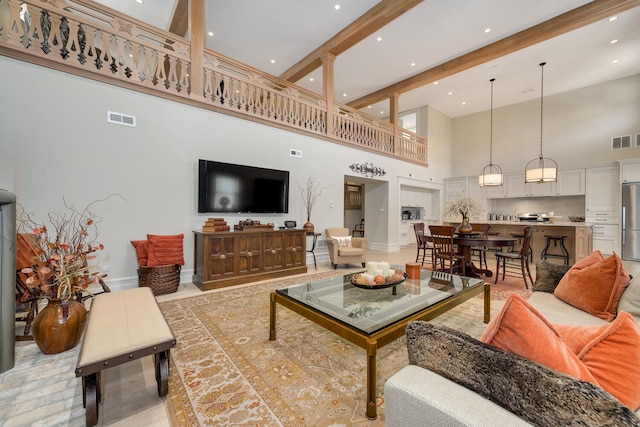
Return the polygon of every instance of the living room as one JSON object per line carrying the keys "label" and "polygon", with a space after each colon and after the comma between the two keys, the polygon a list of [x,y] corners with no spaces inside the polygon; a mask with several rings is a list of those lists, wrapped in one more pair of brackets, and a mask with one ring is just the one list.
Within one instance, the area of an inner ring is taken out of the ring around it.
{"label": "living room", "polygon": [[[290,171],[291,187],[288,215],[251,215],[252,219],[282,227],[285,220],[294,220],[301,226],[307,219],[298,187],[311,176],[326,186],[310,218],[318,231],[343,223],[344,181],[361,180],[349,167],[354,163],[369,162],[384,169],[387,175],[367,179],[365,199],[366,237],[373,250],[398,251],[399,183],[430,189],[441,188],[444,178],[475,175],[487,161],[489,109],[453,119],[429,106],[421,106],[418,133],[429,137],[428,167],[229,116],[49,69],[0,55],[0,66],[4,78],[0,82],[0,93],[7,102],[0,103],[0,187],[15,192],[22,207],[39,217],[64,208],[64,201],[80,207],[113,194],[121,195],[96,204],[93,209],[101,217],[100,240],[105,246],[99,261],[113,291],[137,287],[137,260],[130,242],[150,234],[184,234],[185,264],[180,281],[190,282],[193,272],[193,231],[200,230],[209,215],[196,213],[197,159],[208,159]],[[640,157],[640,148],[611,151],[610,140],[613,135],[640,133],[640,73],[628,77],[546,98],[544,152],[563,168],[605,165]],[[494,109],[494,160],[507,172],[523,171],[527,161],[537,156],[539,137],[539,99]],[[118,126],[105,121],[107,110],[135,116],[136,127]],[[246,219],[247,214],[224,215],[230,225]],[[537,64],[533,64],[529,86],[538,87]],[[326,251],[318,250],[319,261],[328,262]],[[291,157],[290,149],[300,150],[302,157]],[[477,84],[488,89],[488,81]]]}

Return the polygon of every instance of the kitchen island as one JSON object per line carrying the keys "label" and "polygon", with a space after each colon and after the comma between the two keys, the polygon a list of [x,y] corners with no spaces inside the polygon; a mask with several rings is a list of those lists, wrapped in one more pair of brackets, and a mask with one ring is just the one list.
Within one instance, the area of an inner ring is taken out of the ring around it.
{"label": "kitchen island", "polygon": [[[566,235],[565,242],[565,246],[569,254],[569,264],[571,265],[589,255],[592,251],[592,226],[583,222],[560,222],[498,221],[477,221],[475,222],[487,223],[491,224],[490,233],[496,233],[501,236],[510,237],[514,234],[523,234],[524,227],[529,225],[533,226],[533,231],[530,245],[532,249],[534,263],[540,259],[540,255],[546,244],[546,240],[545,235],[555,234]],[[554,247],[552,244],[548,251],[551,253],[561,253],[560,247]],[[549,258],[549,262],[560,263],[563,261],[557,259]],[[444,223],[458,227],[460,222]],[[519,249],[518,245],[515,250]]]}

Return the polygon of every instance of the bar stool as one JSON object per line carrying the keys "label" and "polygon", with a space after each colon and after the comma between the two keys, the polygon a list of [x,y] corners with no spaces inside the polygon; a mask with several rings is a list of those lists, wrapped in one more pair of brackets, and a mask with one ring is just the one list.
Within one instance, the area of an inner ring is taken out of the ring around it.
{"label": "bar stool", "polygon": [[[511,236],[518,239],[518,245],[522,245],[524,237],[524,233],[511,233]],[[530,262],[533,262],[533,252],[531,247],[529,243],[528,254],[528,256],[530,260]],[[512,250],[513,252],[513,247]]]}
{"label": "bar stool", "polygon": [[[564,235],[543,235],[546,239],[546,244],[541,254],[541,259],[545,260],[548,258],[554,258],[563,259],[565,265],[569,265],[569,254],[565,246],[564,241],[568,236]],[[552,253],[548,253],[548,250],[552,241],[553,241],[554,247],[557,247],[559,241],[560,247],[562,254]]]}

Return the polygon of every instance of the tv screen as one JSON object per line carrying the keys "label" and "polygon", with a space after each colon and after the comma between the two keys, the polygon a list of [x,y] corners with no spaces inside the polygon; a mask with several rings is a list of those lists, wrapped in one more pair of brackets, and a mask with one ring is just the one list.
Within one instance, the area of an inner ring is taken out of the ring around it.
{"label": "tv screen", "polygon": [[218,162],[199,159],[198,212],[273,213],[288,213],[289,185],[289,172],[285,171]]}

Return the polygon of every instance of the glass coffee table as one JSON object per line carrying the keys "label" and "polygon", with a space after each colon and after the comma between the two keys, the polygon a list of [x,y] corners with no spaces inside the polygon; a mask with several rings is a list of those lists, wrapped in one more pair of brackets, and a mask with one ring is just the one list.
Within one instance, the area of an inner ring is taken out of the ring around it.
{"label": "glass coffee table", "polygon": [[278,289],[270,294],[270,331],[269,340],[276,340],[276,302],[367,350],[367,397],[366,416],[370,419],[377,418],[376,395],[376,359],[377,349],[404,335],[407,323],[417,320],[430,320],[484,291],[484,322],[488,323],[490,319],[490,285],[482,280],[426,270],[421,270],[421,279],[408,279],[393,287],[369,289],[354,286],[349,280],[351,275],[338,276]]}

